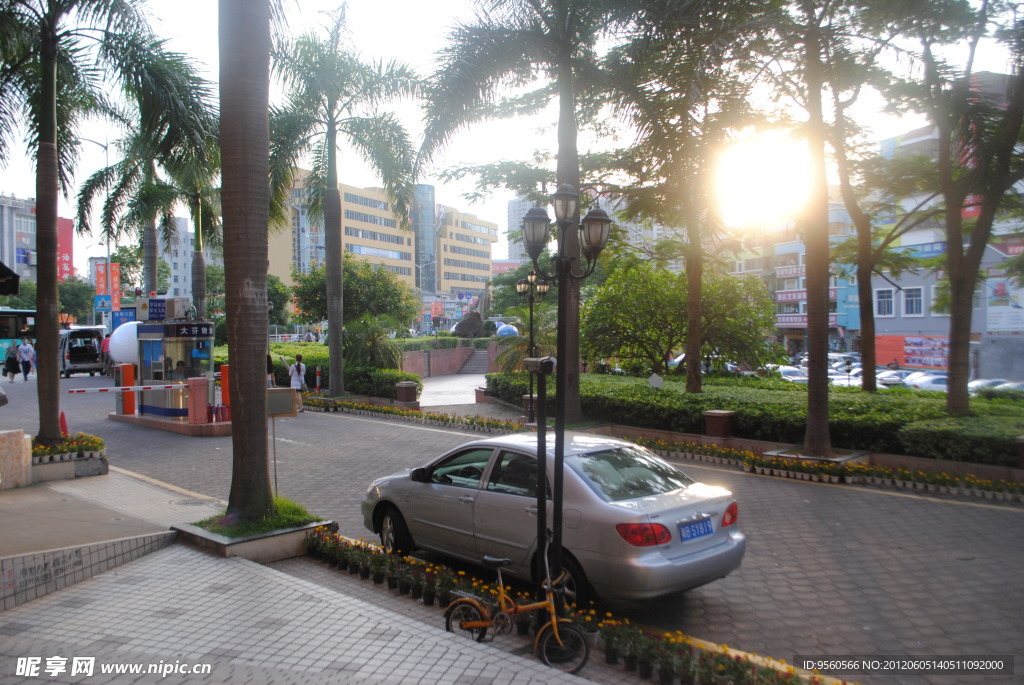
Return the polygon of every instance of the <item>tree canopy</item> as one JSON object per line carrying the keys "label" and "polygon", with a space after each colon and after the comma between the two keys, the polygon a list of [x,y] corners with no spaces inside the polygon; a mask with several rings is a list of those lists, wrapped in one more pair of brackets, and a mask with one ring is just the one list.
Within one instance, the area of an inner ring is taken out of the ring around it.
{"label": "tree canopy", "polygon": [[[346,284],[344,295],[345,322],[354,321],[366,315],[381,315],[391,317],[406,326],[418,317],[421,307],[419,298],[413,289],[381,266],[377,266],[345,253],[343,260],[344,277]],[[315,323],[327,320],[326,269],[319,265],[306,274],[292,274],[296,284],[292,289],[297,309],[296,318],[300,323]]]}

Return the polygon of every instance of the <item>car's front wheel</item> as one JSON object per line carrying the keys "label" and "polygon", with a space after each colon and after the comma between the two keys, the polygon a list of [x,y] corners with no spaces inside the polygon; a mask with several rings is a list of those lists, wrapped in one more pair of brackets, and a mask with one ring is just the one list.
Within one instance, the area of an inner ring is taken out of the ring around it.
{"label": "car's front wheel", "polygon": [[393,554],[409,554],[413,548],[413,542],[404,519],[395,507],[387,506],[383,512],[380,524],[380,537],[382,546],[385,552]]}

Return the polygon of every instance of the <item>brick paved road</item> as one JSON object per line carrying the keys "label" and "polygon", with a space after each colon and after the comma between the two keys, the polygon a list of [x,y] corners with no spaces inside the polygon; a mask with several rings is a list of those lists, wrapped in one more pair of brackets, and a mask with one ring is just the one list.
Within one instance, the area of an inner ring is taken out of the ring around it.
{"label": "brick paved road", "polygon": [[[744,566],[731,576],[681,596],[642,605],[608,607],[640,621],[789,661],[796,654],[873,655],[1015,655],[1017,674],[1024,673],[1024,509],[948,501],[876,490],[781,480],[690,463],[682,467],[696,478],[732,489],[740,502],[740,525],[750,538]],[[278,476],[281,494],[300,501],[312,511],[338,520],[345,534],[364,536],[358,503],[372,477],[414,465],[470,438],[472,434],[361,417],[304,413],[295,419],[276,420]],[[106,420],[114,399],[108,395],[64,395],[62,401],[71,429],[99,433],[106,439],[111,464],[225,500],[229,489],[231,438],[186,438]],[[13,419],[35,432],[34,383],[3,386],[12,392],[12,404],[0,411],[0,426],[10,427]],[[1013,682],[1013,677],[855,676],[864,683],[902,683]],[[84,377],[62,381],[66,387],[93,386],[111,381]]]}

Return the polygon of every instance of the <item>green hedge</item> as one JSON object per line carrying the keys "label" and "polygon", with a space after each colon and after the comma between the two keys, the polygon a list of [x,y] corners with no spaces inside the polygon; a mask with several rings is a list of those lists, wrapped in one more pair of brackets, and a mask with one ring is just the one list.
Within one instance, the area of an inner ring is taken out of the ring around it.
{"label": "green hedge", "polygon": [[[1015,436],[1024,435],[1024,401],[972,399],[972,408],[979,417],[950,418],[945,411],[945,398],[938,394],[898,390],[869,394],[854,388],[834,388],[829,394],[830,440],[837,447],[950,460],[1007,465],[1016,463]],[[807,416],[807,386],[760,378],[708,378],[699,394],[686,394],[684,380],[668,379],[660,390],[652,388],[645,381],[620,376],[585,374],[581,377],[581,407],[586,420],[687,433],[703,433],[706,410],[734,410],[733,432],[736,437],[799,444],[804,440]],[[528,392],[528,378],[525,372],[486,375],[489,393],[507,402],[521,406],[521,396]],[[554,379],[548,381],[549,403],[555,399]]]}
{"label": "green hedge", "polygon": [[[321,366],[321,389],[329,388],[329,354],[327,346],[319,343],[290,342],[271,344],[270,351],[274,364],[274,374],[275,384],[279,387],[289,387],[288,368],[280,362],[282,356],[288,364],[294,363],[295,354],[302,354],[306,369],[305,380],[308,387],[312,389],[316,388],[316,368]],[[347,393],[393,399],[397,398],[395,384],[401,381],[415,381],[418,385],[417,397],[422,390],[422,384],[418,375],[394,369],[375,369],[356,367],[345,367],[345,388]],[[216,370],[222,364],[229,363],[227,346],[214,347],[214,365]]]}

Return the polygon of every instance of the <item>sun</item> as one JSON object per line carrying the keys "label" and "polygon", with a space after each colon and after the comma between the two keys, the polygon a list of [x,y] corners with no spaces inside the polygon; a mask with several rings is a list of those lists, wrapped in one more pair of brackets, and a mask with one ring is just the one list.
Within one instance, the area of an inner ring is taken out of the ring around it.
{"label": "sun", "polygon": [[795,218],[807,200],[809,181],[806,144],[780,132],[760,132],[741,136],[738,141],[719,156],[716,167],[716,194],[719,208],[727,226],[736,228],[755,227],[771,230]]}

